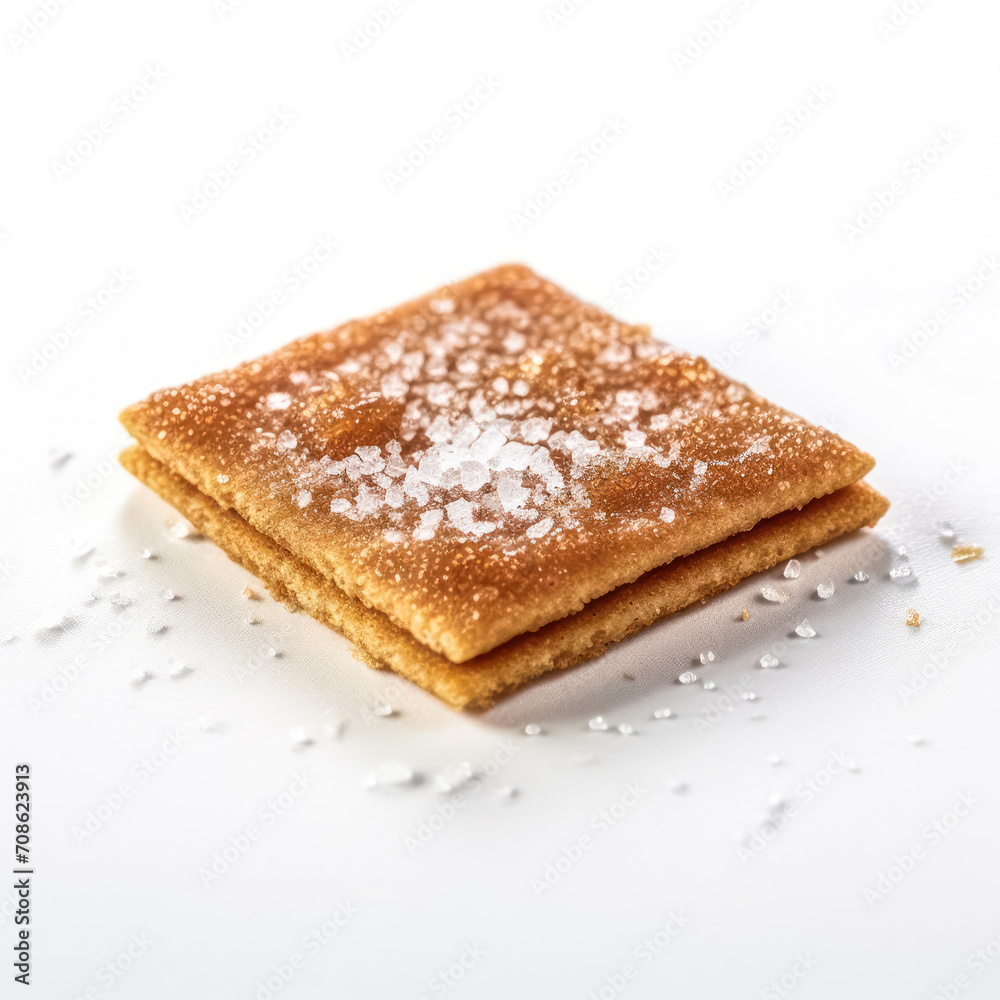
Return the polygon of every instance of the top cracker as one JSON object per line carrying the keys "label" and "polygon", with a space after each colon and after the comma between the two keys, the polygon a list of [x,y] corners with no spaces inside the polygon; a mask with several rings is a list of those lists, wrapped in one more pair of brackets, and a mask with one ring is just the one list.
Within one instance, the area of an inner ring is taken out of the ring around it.
{"label": "top cracker", "polygon": [[696,359],[652,339],[647,328],[625,325],[519,265],[506,264],[386,312],[306,337],[257,360],[154,395],[122,412],[121,422],[153,456],[363,602],[383,611],[425,644],[458,663],[583,607],[587,601],[681,555],[700,550],[766,518],[857,481],[874,465],[873,459],[839,437],[775,406]]}

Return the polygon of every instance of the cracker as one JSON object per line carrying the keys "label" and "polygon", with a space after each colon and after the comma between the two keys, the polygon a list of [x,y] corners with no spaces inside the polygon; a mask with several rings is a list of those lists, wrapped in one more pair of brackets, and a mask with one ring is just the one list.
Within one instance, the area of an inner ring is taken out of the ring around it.
{"label": "cracker", "polygon": [[234,560],[256,575],[278,601],[306,612],[348,638],[358,658],[376,668],[388,668],[415,683],[455,709],[488,707],[499,697],[552,670],[565,668],[601,655],[607,647],[691,603],[711,598],[752,574],[865,525],[874,525],[888,507],[888,501],[865,483],[854,484],[811,502],[800,510],[789,511],[762,521],[750,530],[660,568],[587,604],[584,610],[517,637],[460,665],[422,644],[384,614],[347,595],[328,579],[247,523],[236,511],[225,509],[135,445],[121,455],[123,466],[172,505]]}
{"label": "cracker", "polygon": [[251,363],[161,392],[121,413],[123,424],[151,455],[348,594],[382,611],[425,645],[461,663],[528,631],[581,610],[587,602],[666,564],[860,479],[874,465],[872,458],[837,436],[775,406],[698,359],[654,340],[646,328],[621,324],[601,309],[582,302],[521,265],[491,270],[384,313],[304,338]]}

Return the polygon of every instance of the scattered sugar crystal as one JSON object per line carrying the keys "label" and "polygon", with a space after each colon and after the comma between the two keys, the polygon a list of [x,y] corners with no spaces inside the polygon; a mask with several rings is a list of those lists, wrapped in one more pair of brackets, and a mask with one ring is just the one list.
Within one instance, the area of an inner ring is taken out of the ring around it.
{"label": "scattered sugar crystal", "polygon": [[787,579],[797,579],[800,573],[801,563],[796,559],[790,559],[783,572],[783,576]]}
{"label": "scattered sugar crystal", "polygon": [[588,721],[588,728],[592,731],[603,732],[609,730],[609,723],[601,716],[595,716]]}
{"label": "scattered sugar crystal", "polygon": [[148,560],[153,558],[153,553],[147,547],[142,550],[141,556],[144,560]]}
{"label": "scattered sugar crystal", "polygon": [[312,494],[309,490],[303,489],[296,494],[295,499],[296,503],[299,508],[304,508],[311,502]]}
{"label": "scattered sugar crystal", "polygon": [[221,473],[216,476],[218,483],[225,484],[229,482],[229,475]]}
{"label": "scattered sugar crystal", "polygon": [[301,725],[297,725],[290,728],[288,735],[290,741],[292,745],[302,747],[312,745],[315,741],[315,737],[313,731],[305,726]]}
{"label": "scattered sugar crystal", "polygon": [[955,530],[949,521],[941,521],[936,524],[936,527],[941,538],[945,540],[951,540],[955,538]]}
{"label": "scattered sugar crystal", "polygon": [[168,588],[162,591],[161,594],[162,599],[166,601],[173,601],[176,596],[172,589]]}
{"label": "scattered sugar crystal", "polygon": [[406,765],[397,761],[387,761],[378,765],[375,771],[367,779],[366,783],[368,787],[373,788],[380,786],[403,786],[412,784],[414,780],[414,772]]}
{"label": "scattered sugar crystal", "polygon": [[528,538],[535,539],[541,538],[549,532],[553,526],[553,518],[547,517],[530,526],[525,533]]}
{"label": "scattered sugar crystal", "polygon": [[673,711],[669,708],[664,707],[654,710],[653,714],[653,718],[658,720],[667,719],[673,717]]}
{"label": "scattered sugar crystal", "polygon": [[813,637],[817,634],[811,625],[808,619],[803,619],[801,623],[795,627],[796,634],[804,638],[809,638]]}
{"label": "scattered sugar crystal", "polygon": [[952,549],[951,558],[954,562],[959,564],[980,559],[983,555],[983,548],[977,545],[965,544],[957,545]]}
{"label": "scattered sugar crystal", "polygon": [[283,451],[291,450],[297,447],[298,440],[295,434],[285,428],[277,437],[276,442],[279,450]]}
{"label": "scattered sugar crystal", "polygon": [[761,588],[761,595],[768,601],[778,603],[784,603],[789,599],[790,595],[787,589],[771,584],[767,584]]}
{"label": "scattered sugar crystal", "polygon": [[715,690],[717,685],[714,681],[705,681],[703,684],[703,688],[710,691]]}
{"label": "scattered sugar crystal", "polygon": [[372,710],[374,715],[378,717],[390,717],[396,714],[394,708],[388,703],[381,701],[377,701]]}
{"label": "scattered sugar crystal", "polygon": [[290,406],[292,399],[288,393],[282,392],[273,392],[267,395],[265,402],[268,409],[275,410],[285,410]]}
{"label": "scattered sugar crystal", "polygon": [[829,599],[835,592],[835,587],[833,581],[829,580],[824,583],[820,583],[817,587],[816,591],[818,596],[822,599]]}
{"label": "scattered sugar crystal", "polygon": [[631,724],[627,723],[622,723],[617,726],[618,734],[626,736],[637,735],[637,732]]}
{"label": "scattered sugar crystal", "polygon": [[443,793],[450,793],[459,789],[472,780],[474,773],[472,765],[467,761],[452,765],[446,765],[439,774],[434,777],[434,786]]}
{"label": "scattered sugar crystal", "polygon": [[693,683],[697,681],[697,675],[691,671],[686,671],[678,675],[677,682],[685,685]]}
{"label": "scattered sugar crystal", "polygon": [[661,508],[660,515],[660,519],[666,523],[672,523],[675,518],[675,512],[670,508],[665,506]]}
{"label": "scattered sugar crystal", "polygon": [[490,472],[486,465],[477,461],[472,460],[460,462],[461,486],[466,492],[475,493],[490,481]]}
{"label": "scattered sugar crystal", "polygon": [[332,513],[345,513],[351,509],[351,502],[345,498],[337,498],[331,501],[330,508]]}
{"label": "scattered sugar crystal", "polygon": [[776,668],[779,664],[779,659],[772,654],[769,653],[762,656],[759,661],[760,667],[764,669],[771,669]]}
{"label": "scattered sugar crystal", "polygon": [[713,651],[709,650],[699,654],[699,659],[701,664],[707,664],[715,661],[715,655]]}
{"label": "scattered sugar crystal", "polygon": [[858,570],[853,576],[852,578],[855,582],[862,583],[868,582],[869,576],[862,570]]}
{"label": "scattered sugar crystal", "polygon": [[525,726],[525,734],[529,736],[536,736],[542,734],[542,730],[540,726],[536,724],[529,724]]}
{"label": "scattered sugar crystal", "polygon": [[70,539],[70,555],[72,560],[77,561],[81,561],[87,558],[95,549],[95,545],[88,539]]}
{"label": "scattered sugar crystal", "polygon": [[178,679],[190,673],[191,669],[184,661],[171,658],[168,661],[168,674],[173,679]]}
{"label": "scattered sugar crystal", "polygon": [[919,627],[920,623],[919,615],[918,611],[910,607],[906,612],[905,622],[908,626]]}

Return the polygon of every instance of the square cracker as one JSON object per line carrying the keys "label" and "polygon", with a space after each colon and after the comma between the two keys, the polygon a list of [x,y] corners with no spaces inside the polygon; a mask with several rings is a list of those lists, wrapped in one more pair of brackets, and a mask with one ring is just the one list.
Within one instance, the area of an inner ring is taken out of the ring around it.
{"label": "square cracker", "polygon": [[233,559],[258,576],[274,597],[295,610],[301,608],[351,641],[356,656],[374,667],[389,668],[414,682],[455,709],[488,707],[500,696],[552,670],[568,667],[600,655],[607,647],[663,617],[694,602],[703,601],[731,587],[745,577],[864,525],[874,525],[888,507],[888,501],[865,483],[854,484],[809,503],[802,509],[781,513],[711,547],[658,568],[590,603],[581,611],[523,635],[460,665],[422,644],[384,614],[347,595],[328,579],[248,524],[236,511],[224,508],[171,471],[136,445],[121,454],[122,465],[177,509]]}
{"label": "square cracker", "polygon": [[301,339],[253,362],[155,394],[122,412],[121,421],[148,453],[347,594],[380,611],[454,663],[470,660],[525,632],[583,609],[586,603],[659,567],[859,480],[875,464],[870,456],[828,431],[793,416],[695,358],[652,339],[645,327],[627,326],[517,264],[496,268],[386,312]]}

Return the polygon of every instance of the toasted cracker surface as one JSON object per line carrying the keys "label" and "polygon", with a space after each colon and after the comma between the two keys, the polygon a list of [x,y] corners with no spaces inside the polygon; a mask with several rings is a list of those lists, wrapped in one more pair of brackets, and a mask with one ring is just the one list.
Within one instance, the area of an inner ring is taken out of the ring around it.
{"label": "toasted cracker surface", "polygon": [[500,696],[552,670],[568,667],[600,655],[613,643],[694,602],[715,596],[752,574],[865,525],[874,525],[888,507],[888,501],[866,483],[855,483],[811,502],[801,509],[781,513],[702,551],[677,559],[587,604],[581,611],[514,638],[488,652],[459,665],[425,645],[383,613],[346,594],[331,581],[246,522],[236,511],[227,510],[136,445],[121,455],[123,466],[179,511],[233,559],[258,577],[277,600],[307,613],[345,636],[353,645],[356,656],[373,667],[388,668],[424,688],[454,709],[489,707]]}

